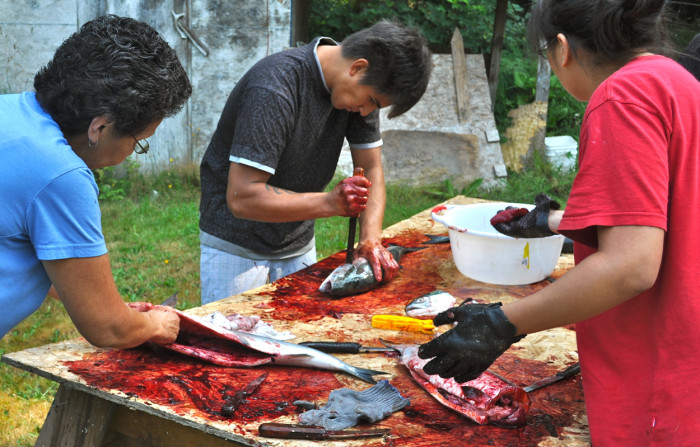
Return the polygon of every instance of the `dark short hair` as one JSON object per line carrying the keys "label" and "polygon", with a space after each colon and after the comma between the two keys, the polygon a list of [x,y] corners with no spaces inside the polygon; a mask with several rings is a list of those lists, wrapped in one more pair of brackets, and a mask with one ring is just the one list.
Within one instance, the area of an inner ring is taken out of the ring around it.
{"label": "dark short hair", "polygon": [[666,0],[539,0],[533,5],[528,25],[528,44],[535,53],[546,42],[552,42],[559,33],[566,35],[575,58],[578,50],[582,49],[591,54],[595,63],[602,64],[618,63],[623,64],[637,55],[640,50],[662,54],[668,51],[664,21]]}
{"label": "dark short hair", "polygon": [[107,114],[113,119],[115,131],[120,135],[137,134],[154,122],[177,113],[182,107],[191,94],[191,84],[175,52],[153,28],[145,23],[129,18],[106,15],[85,23],[81,28],[62,43],[49,63],[38,71],[34,79],[34,86],[39,103],[53,118],[67,137],[86,132],[93,118]]}
{"label": "dark short hair", "polygon": [[392,104],[388,117],[392,118],[400,115],[411,109],[422,97],[427,87],[432,69],[431,54],[424,36],[418,31],[393,21],[384,20],[372,26],[352,34],[344,39],[341,44],[342,56],[349,59],[366,59],[370,65],[361,83],[373,87],[378,93],[390,97]]}

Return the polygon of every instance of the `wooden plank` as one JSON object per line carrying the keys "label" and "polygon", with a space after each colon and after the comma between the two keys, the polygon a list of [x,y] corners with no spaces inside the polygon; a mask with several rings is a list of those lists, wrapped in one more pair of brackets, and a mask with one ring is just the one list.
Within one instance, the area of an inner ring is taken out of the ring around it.
{"label": "wooden plank", "polygon": [[496,9],[491,54],[488,73],[488,80],[491,98],[492,110],[495,104],[500,67],[500,62],[506,21],[508,0],[498,0]]}
{"label": "wooden plank", "polygon": [[459,121],[463,123],[468,121],[469,109],[469,97],[467,75],[467,68],[462,35],[456,27],[451,40],[451,46],[455,84]]}
{"label": "wooden plank", "polygon": [[184,425],[149,414],[118,405],[116,409],[102,447],[150,447],[167,446],[190,447],[221,447],[244,446],[242,444],[205,433],[192,427]]}
{"label": "wooden plank", "polygon": [[64,383],[60,385],[55,397],[51,408],[34,447],[93,447],[102,445],[102,442],[116,405],[110,402],[75,389]]}

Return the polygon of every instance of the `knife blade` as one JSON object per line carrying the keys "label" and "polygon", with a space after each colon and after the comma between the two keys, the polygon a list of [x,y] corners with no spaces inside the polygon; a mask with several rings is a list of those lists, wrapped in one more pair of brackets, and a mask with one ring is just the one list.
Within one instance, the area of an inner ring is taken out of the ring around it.
{"label": "knife blade", "polygon": [[346,430],[336,431],[327,430],[320,426],[308,426],[296,424],[272,423],[262,423],[258,429],[261,436],[276,438],[287,439],[327,440],[330,439],[348,439],[384,436],[390,433],[389,429]]}
{"label": "knife blade", "polygon": [[[349,218],[349,224],[348,241],[346,255],[346,263],[348,264],[352,263],[353,259],[355,240],[355,236],[358,216],[354,216]],[[364,169],[360,167],[354,168],[353,176],[364,176]]]}
{"label": "knife blade", "polygon": [[318,341],[314,342],[301,342],[300,344],[327,353],[347,353],[352,354],[372,352],[396,352],[396,349],[385,347],[367,347],[363,346],[359,343],[347,342]]}
{"label": "knife blade", "polygon": [[235,392],[233,396],[227,398],[221,408],[221,414],[228,417],[232,416],[235,411],[245,400],[249,396],[256,392],[259,387],[264,381],[268,375],[268,372],[265,372],[247,385],[242,389]]}
{"label": "knife blade", "polygon": [[173,294],[161,303],[161,306],[176,307],[176,306],[178,302],[178,292],[176,292]]}
{"label": "knife blade", "polygon": [[529,393],[530,392],[536,390],[567,378],[572,377],[581,372],[579,363],[576,363],[561,371],[560,371],[553,375],[546,378],[540,380],[524,388],[525,391]]}

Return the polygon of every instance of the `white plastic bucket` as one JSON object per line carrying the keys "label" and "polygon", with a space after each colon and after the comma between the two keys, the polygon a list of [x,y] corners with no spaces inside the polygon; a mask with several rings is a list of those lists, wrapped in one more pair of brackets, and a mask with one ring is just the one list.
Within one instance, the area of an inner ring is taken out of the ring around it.
{"label": "white plastic bucket", "polygon": [[545,137],[545,157],[549,162],[562,168],[568,170],[574,169],[576,165],[578,150],[577,152],[578,144],[574,138],[570,136]]}
{"label": "white plastic bucket", "polygon": [[448,230],[453,258],[457,269],[464,275],[472,279],[487,283],[503,285],[522,285],[541,281],[551,274],[557,265],[565,237],[558,235],[541,238],[515,238],[498,233],[490,223],[490,219],[507,206],[532,209],[534,205],[494,202],[469,205],[450,205],[435,208],[431,215],[432,219],[446,226]]}

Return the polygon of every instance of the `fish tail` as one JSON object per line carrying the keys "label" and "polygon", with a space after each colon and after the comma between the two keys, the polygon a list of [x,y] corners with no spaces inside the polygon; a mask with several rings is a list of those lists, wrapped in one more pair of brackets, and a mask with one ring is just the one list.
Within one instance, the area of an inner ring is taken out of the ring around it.
{"label": "fish tail", "polygon": [[429,240],[422,243],[422,244],[426,245],[433,244],[441,244],[448,243],[450,242],[449,237],[450,236],[439,235],[425,234],[425,236],[429,238]]}
{"label": "fish tail", "polygon": [[407,247],[396,244],[390,243],[388,245],[391,249],[393,246],[395,252],[392,252],[392,250],[389,250],[396,259],[398,254],[397,263],[404,254],[418,251],[423,250],[429,247],[424,246],[422,247]]}
{"label": "fish tail", "polygon": [[351,366],[350,370],[348,372],[352,375],[366,382],[373,384],[377,383],[373,376],[381,374],[389,374],[385,372],[368,369]]}

